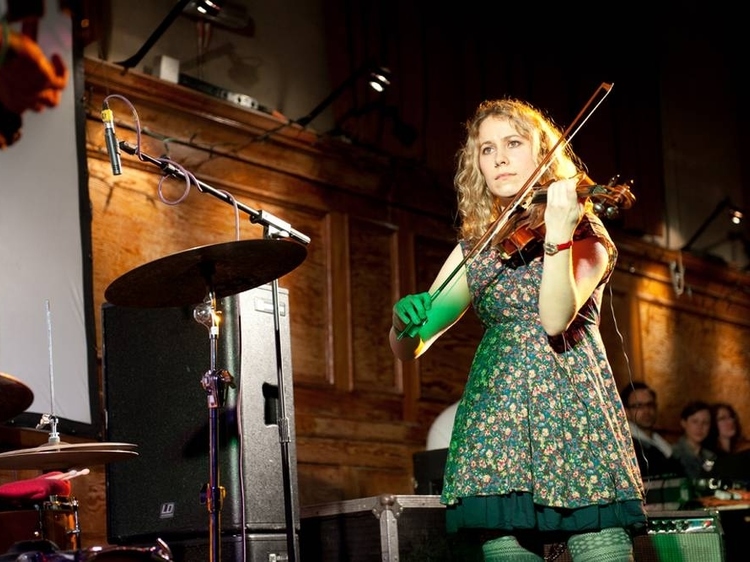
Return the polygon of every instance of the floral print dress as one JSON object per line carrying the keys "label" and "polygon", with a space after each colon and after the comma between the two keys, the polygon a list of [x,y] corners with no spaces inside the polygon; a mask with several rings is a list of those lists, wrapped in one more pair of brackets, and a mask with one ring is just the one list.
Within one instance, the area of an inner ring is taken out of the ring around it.
{"label": "floral print dress", "polygon": [[[628,425],[598,328],[603,289],[613,270],[618,252],[598,218],[587,213],[577,229],[573,239],[597,236],[606,246],[610,256],[609,266],[599,286],[566,332],[558,337],[549,337],[542,328],[537,307],[543,256],[540,252],[528,257],[528,262],[515,267],[502,262],[497,249],[488,247],[467,263],[467,274],[474,308],[485,330],[475,356],[455,418],[441,500],[450,507],[470,506],[468,499],[490,500],[494,505],[478,508],[481,513],[449,515],[449,528],[465,526],[559,530],[637,525],[644,522],[642,485]],[[588,515],[584,524],[576,518],[577,510]],[[465,255],[470,248],[462,242]]]}

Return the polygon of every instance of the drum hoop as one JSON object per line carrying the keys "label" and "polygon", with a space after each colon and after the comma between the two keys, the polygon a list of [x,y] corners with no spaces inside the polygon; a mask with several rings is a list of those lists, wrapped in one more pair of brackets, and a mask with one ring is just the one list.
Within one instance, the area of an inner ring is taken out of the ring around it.
{"label": "drum hoop", "polygon": [[70,496],[52,495],[42,503],[42,508],[47,509],[54,510],[66,508],[73,508],[73,510],[77,510],[78,506],[78,500],[74,497]]}

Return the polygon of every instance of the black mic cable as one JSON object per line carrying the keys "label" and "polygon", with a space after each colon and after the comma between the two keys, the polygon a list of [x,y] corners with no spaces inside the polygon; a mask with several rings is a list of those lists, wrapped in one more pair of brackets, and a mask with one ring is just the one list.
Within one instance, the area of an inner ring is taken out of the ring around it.
{"label": "black mic cable", "polygon": [[109,108],[108,103],[104,100],[102,107],[101,117],[105,127],[104,133],[107,152],[110,160],[113,175],[119,175],[122,173],[120,152],[115,132],[113,112]]}

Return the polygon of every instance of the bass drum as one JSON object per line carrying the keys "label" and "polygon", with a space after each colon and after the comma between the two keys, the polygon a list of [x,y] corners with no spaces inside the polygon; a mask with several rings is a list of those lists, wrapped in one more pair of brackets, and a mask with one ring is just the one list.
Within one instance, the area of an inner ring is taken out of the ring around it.
{"label": "bass drum", "polygon": [[49,499],[31,508],[17,509],[0,512],[0,553],[5,553],[14,543],[29,541],[50,541],[61,550],[76,550],[80,548],[80,531],[78,517],[78,503],[76,499],[63,496],[50,496]]}

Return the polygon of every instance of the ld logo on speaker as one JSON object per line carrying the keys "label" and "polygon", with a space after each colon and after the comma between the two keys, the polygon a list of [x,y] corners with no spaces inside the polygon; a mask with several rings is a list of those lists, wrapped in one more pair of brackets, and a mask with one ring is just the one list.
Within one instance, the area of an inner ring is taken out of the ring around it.
{"label": "ld logo on speaker", "polygon": [[172,501],[167,503],[163,503],[161,506],[160,519],[165,519],[174,517],[175,505]]}

